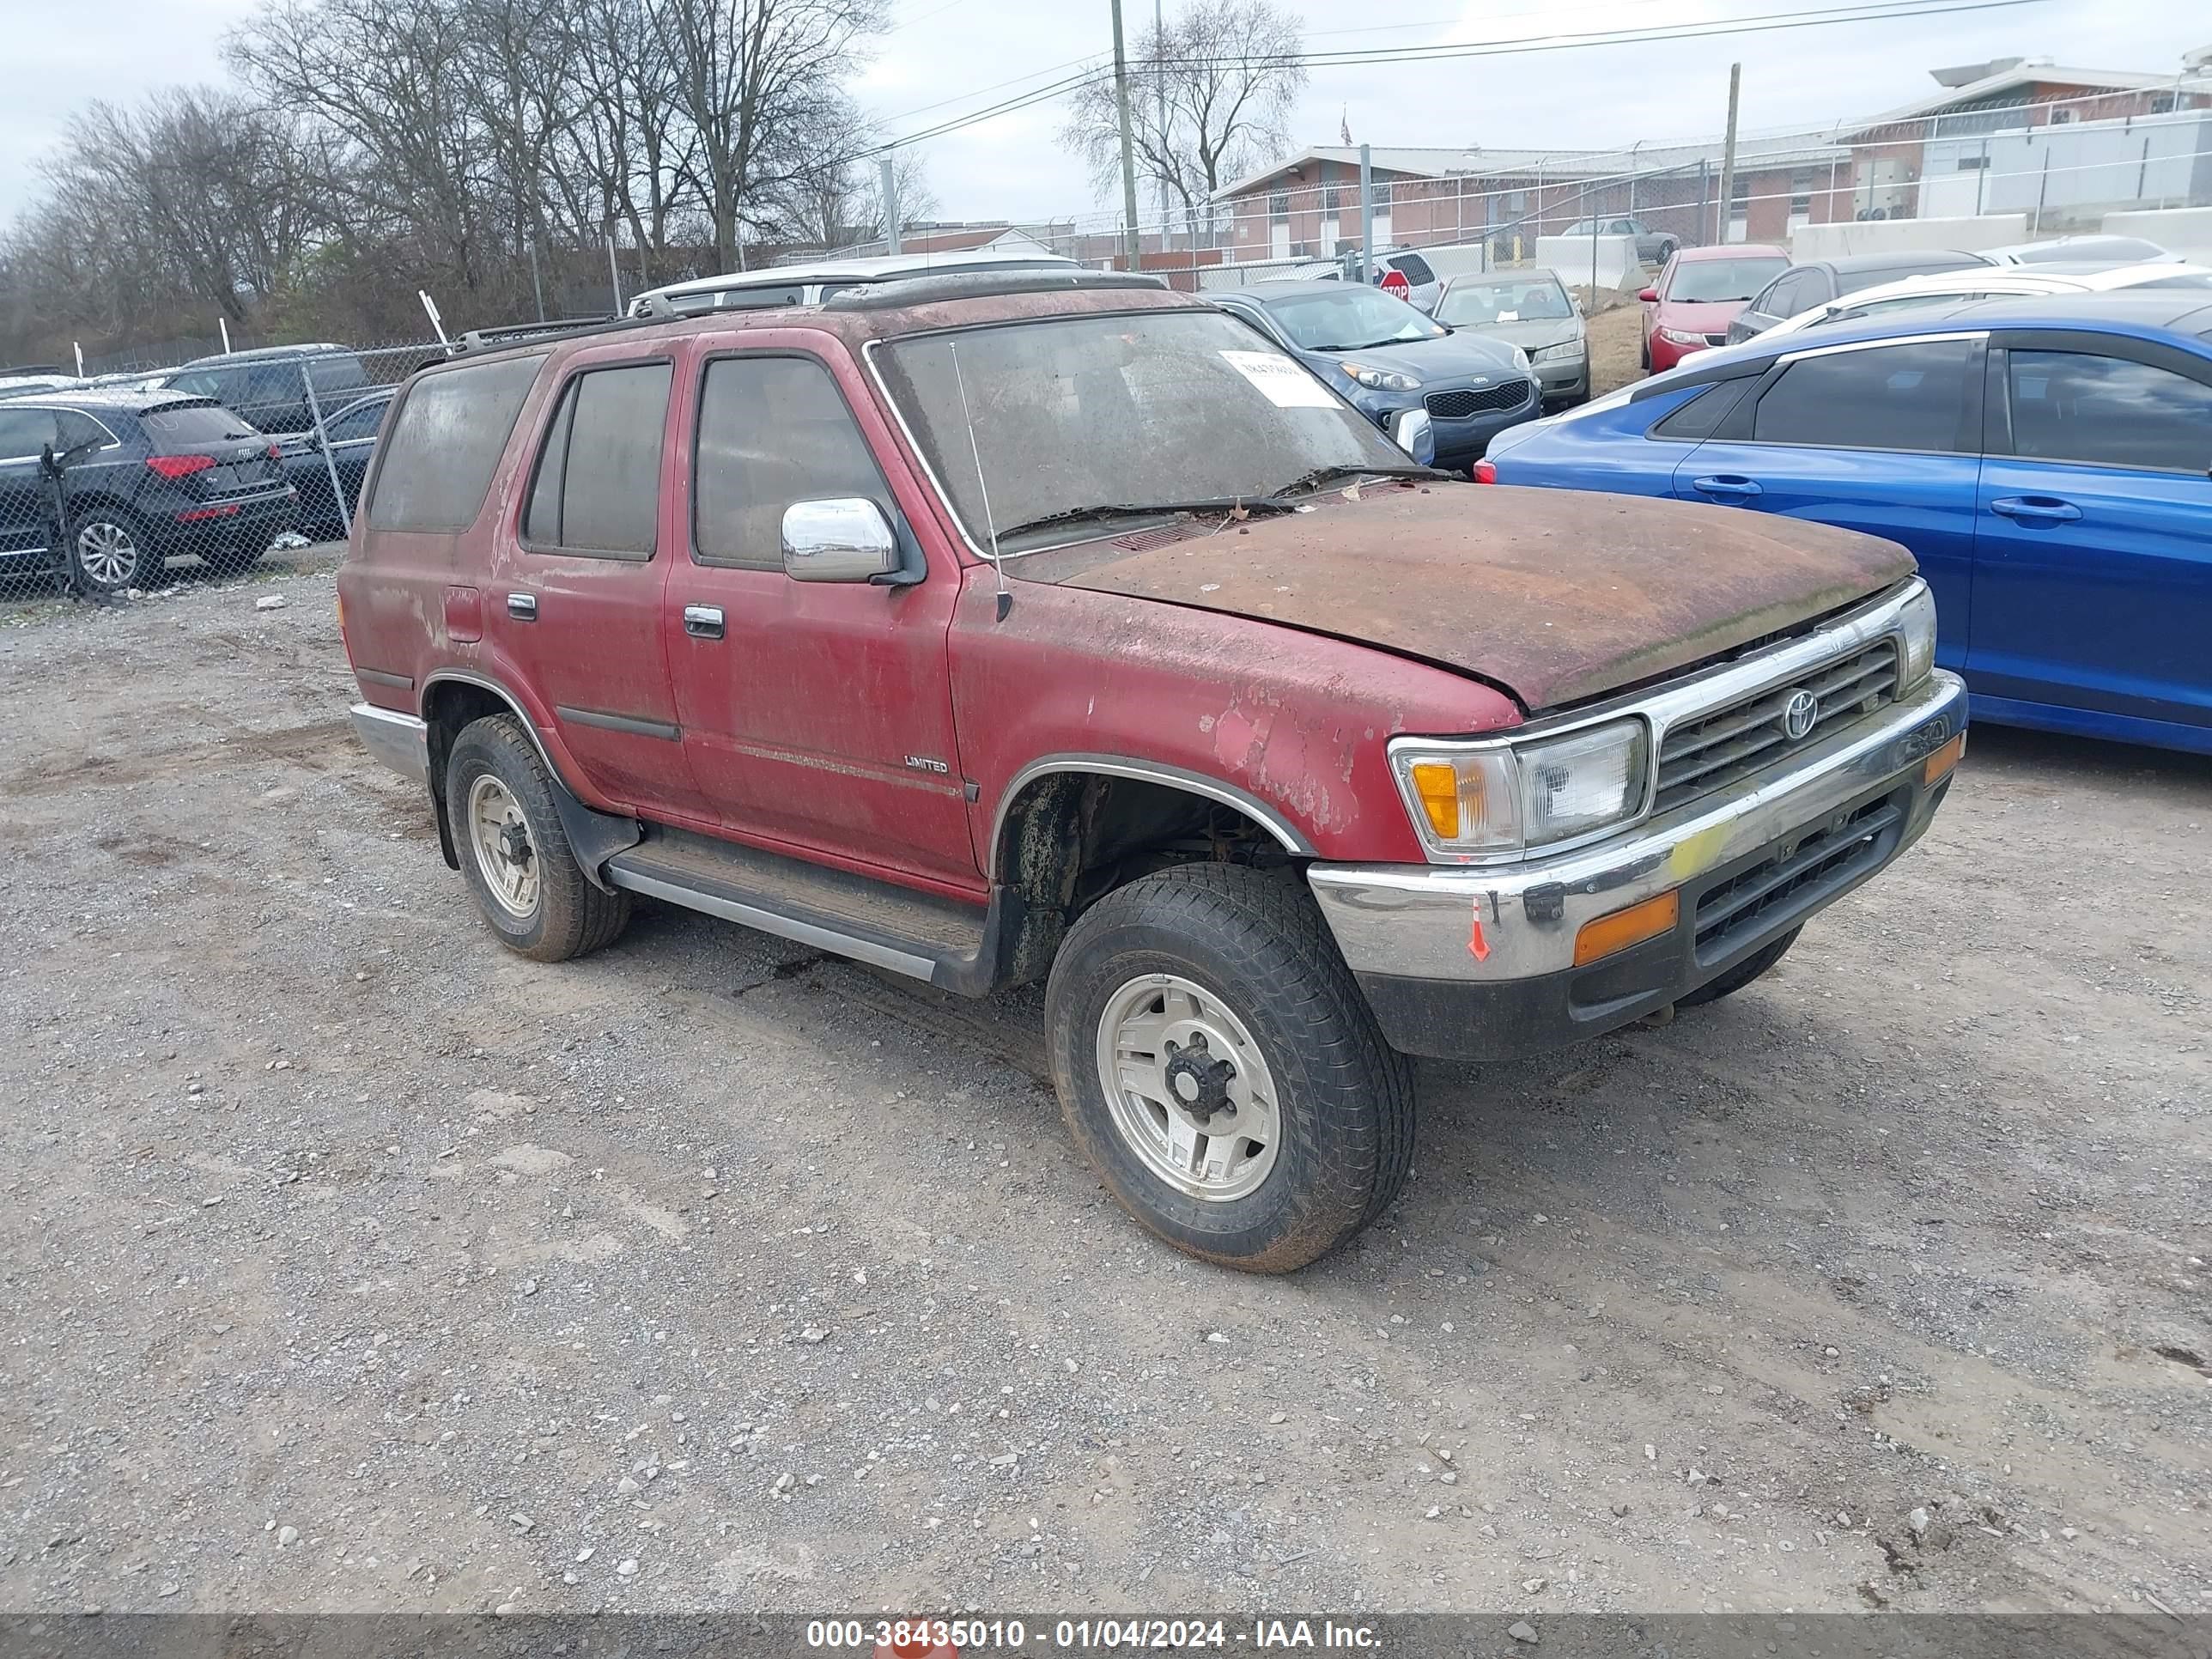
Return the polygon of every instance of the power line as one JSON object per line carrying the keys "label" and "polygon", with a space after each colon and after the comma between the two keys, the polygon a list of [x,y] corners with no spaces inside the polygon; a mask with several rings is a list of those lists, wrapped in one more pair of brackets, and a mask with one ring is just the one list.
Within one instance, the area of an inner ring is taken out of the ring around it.
{"label": "power line", "polygon": [[[1761,14],[1742,18],[1573,33],[1554,33],[1500,41],[1298,53],[1279,57],[1239,55],[1179,60],[1185,65],[1233,68],[1279,64],[1326,68],[1508,56],[1633,44],[1651,44],[1863,22],[1891,21],[2046,3],[2043,0],[1860,0],[1842,8]],[[1095,65],[1080,72],[985,107],[886,141],[881,150],[940,137],[1058,98],[1100,79],[1103,71]]]}

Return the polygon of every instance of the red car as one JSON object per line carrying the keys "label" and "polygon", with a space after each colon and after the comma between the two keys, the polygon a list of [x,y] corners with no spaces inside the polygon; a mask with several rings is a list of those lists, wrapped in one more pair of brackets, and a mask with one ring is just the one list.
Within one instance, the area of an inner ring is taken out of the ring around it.
{"label": "red car", "polygon": [[[1963,692],[1932,668],[1933,611],[1897,544],[1773,514],[1546,489],[1474,489],[1415,464],[1330,386],[1215,306],[1125,274],[1029,271],[879,283],[815,306],[623,322],[466,349],[407,383],[376,448],[337,588],[362,739],[415,782],[492,936],[535,962],[576,958],[613,944],[639,899],[688,908],[969,995],[1040,982],[1051,1069],[1075,1145],[1145,1225],[1208,1261],[1278,1272],[1313,1261],[1389,1206],[1414,1156],[1413,1054],[1486,1059],[1549,1049],[1746,987],[1783,956],[1809,917],[1886,866],[1929,825],[1963,733]],[[842,1097],[833,1079],[800,1108],[882,1118],[862,1133],[928,1137],[942,1112]],[[762,1108],[733,1067],[729,1121]]]}
{"label": "red car", "polygon": [[1671,369],[1692,352],[1724,344],[1728,326],[1749,300],[1791,262],[1785,249],[1762,244],[1680,248],[1668,262],[1654,286],[1644,289],[1638,297],[1644,306],[1642,366],[1650,374]]}

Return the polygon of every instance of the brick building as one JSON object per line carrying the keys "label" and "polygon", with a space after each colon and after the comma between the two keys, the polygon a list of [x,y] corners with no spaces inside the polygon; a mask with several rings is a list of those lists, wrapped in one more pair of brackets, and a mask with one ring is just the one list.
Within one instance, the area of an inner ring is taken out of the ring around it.
{"label": "brick building", "polygon": [[1836,140],[1851,149],[1852,217],[1935,217],[1975,212],[1989,194],[1978,180],[1959,181],[1953,175],[1987,168],[1990,158],[1976,146],[1969,154],[1954,141],[2021,131],[2051,130],[2136,119],[2212,107],[2211,50],[2188,54],[2177,75],[2155,75],[2068,68],[2041,60],[2008,58],[1929,71],[1942,91],[1839,131]]}
{"label": "brick building", "polygon": [[[2141,153],[2145,172],[2160,149],[2172,151],[2165,175],[2179,179],[2197,141],[2189,111],[2212,108],[2212,48],[2188,55],[2175,75],[2155,75],[2063,68],[2043,60],[2005,59],[1932,70],[1938,93],[1833,131],[1741,139],[1725,231],[1719,204],[1722,143],[1568,151],[1376,146],[1370,150],[1378,246],[1488,240],[1502,257],[1584,218],[1631,214],[1688,245],[1725,240],[1779,242],[1803,224],[1993,210],[1990,191],[1968,175],[1998,165],[1990,145],[1959,141],[2026,130],[2095,129],[2150,121],[2188,122],[2188,133],[2151,135]],[[1351,146],[1318,146],[1233,183],[1218,193],[1216,237],[1238,262],[1327,257],[1360,240],[1359,150]],[[2086,132],[2056,162],[2058,176],[2111,170]],[[2194,182],[2178,189],[2137,187],[2136,195],[2175,206],[2196,200]]]}
{"label": "brick building", "polygon": [[[1723,146],[1715,144],[1559,152],[1382,147],[1370,151],[1376,200],[1376,244],[1424,245],[1488,240],[1501,246],[1559,233],[1579,219],[1630,214],[1690,245],[1716,240]],[[1325,257],[1360,240],[1358,151],[1342,146],[1316,148],[1229,185],[1218,198],[1229,217],[1227,239],[1237,260]],[[1734,240],[1775,240],[1798,224],[1849,217],[1850,154],[1817,136],[1740,140],[1735,187]]]}

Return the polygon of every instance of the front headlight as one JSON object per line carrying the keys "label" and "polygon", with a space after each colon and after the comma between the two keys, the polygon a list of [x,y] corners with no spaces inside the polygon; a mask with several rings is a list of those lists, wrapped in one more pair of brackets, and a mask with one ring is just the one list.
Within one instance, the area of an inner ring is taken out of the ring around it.
{"label": "front headlight", "polygon": [[1526,350],[1516,346],[1512,348],[1514,362],[1516,367],[1524,373],[1531,368],[1531,357]]}
{"label": "front headlight", "polygon": [[1934,665],[1937,629],[1937,613],[1933,594],[1923,586],[1905,604],[1899,617],[1903,650],[1900,690],[1909,690],[1926,681]]}
{"label": "front headlight", "polygon": [[1647,783],[1649,738],[1642,720],[1630,719],[1546,740],[1468,748],[1425,747],[1417,740],[1394,745],[1391,757],[1417,830],[1429,852],[1440,857],[1470,859],[1539,850],[1635,819],[1643,809]]}
{"label": "front headlight", "polygon": [[1532,361],[1538,363],[1565,360],[1581,356],[1584,349],[1583,341],[1577,339],[1571,339],[1539,348],[1531,354]]}
{"label": "front headlight", "polygon": [[1401,391],[1417,390],[1421,383],[1415,378],[1403,374],[1349,362],[1340,364],[1342,370],[1360,385],[1368,388]]}
{"label": "front headlight", "polygon": [[1660,337],[1671,343],[1696,347],[1705,347],[1708,343],[1705,335],[1668,327],[1662,327],[1656,331]]}

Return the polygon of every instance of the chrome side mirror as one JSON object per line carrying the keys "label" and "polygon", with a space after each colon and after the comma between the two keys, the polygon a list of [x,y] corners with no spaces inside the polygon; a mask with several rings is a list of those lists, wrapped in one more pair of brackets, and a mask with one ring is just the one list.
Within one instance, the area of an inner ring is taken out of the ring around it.
{"label": "chrome side mirror", "polygon": [[1434,435],[1430,416],[1423,408],[1403,410],[1395,418],[1391,431],[1392,440],[1419,465],[1433,465],[1435,458]]}
{"label": "chrome side mirror", "polygon": [[893,530],[878,505],[865,498],[837,498],[796,502],[786,509],[781,524],[782,559],[787,576],[801,581],[864,582],[897,572],[901,559]]}

